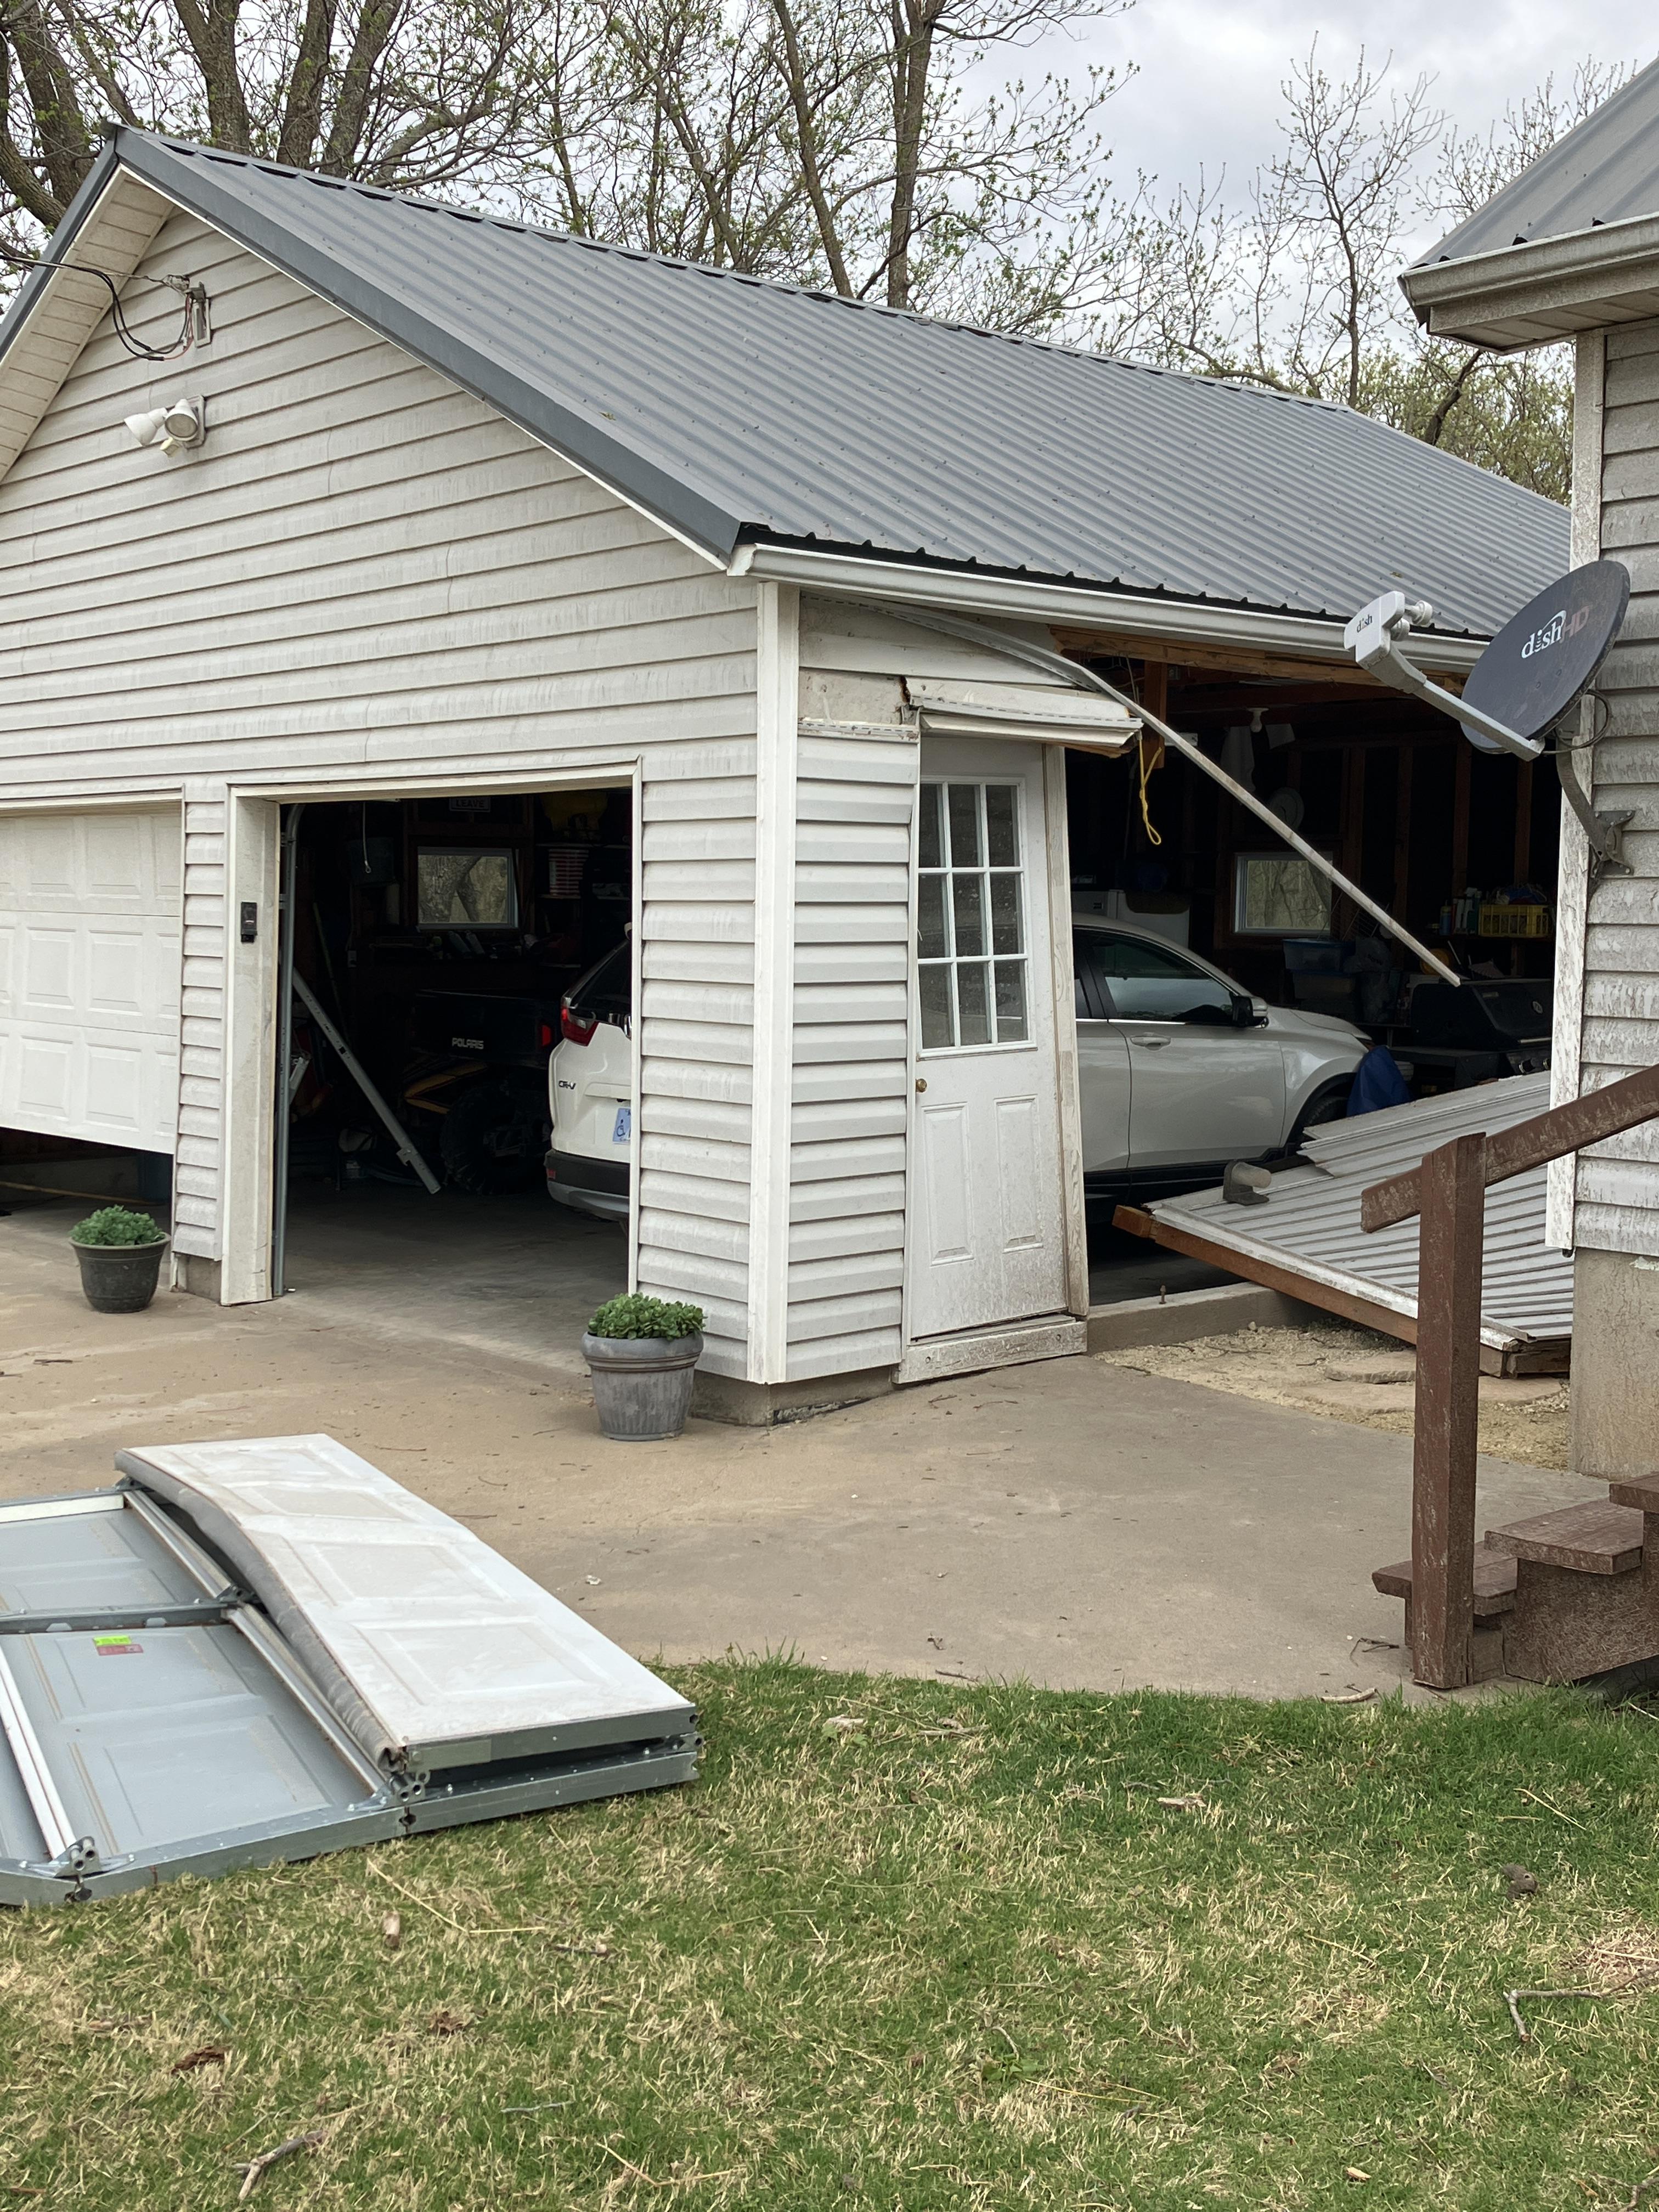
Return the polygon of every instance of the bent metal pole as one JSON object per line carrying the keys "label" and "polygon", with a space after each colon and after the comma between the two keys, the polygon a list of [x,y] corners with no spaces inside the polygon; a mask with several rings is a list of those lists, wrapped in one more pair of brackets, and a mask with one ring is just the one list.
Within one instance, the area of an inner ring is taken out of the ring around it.
{"label": "bent metal pole", "polygon": [[1079,663],[1055,650],[979,623],[926,609],[883,603],[881,611],[892,618],[962,638],[1057,677],[1076,690],[1091,691],[1114,700],[1189,761],[1307,861],[1337,889],[1445,981],[1455,986],[1463,979],[1377,902],[1295,832],[1262,801],[1212,761],[1193,738],[1176,730],[1148,708]]}

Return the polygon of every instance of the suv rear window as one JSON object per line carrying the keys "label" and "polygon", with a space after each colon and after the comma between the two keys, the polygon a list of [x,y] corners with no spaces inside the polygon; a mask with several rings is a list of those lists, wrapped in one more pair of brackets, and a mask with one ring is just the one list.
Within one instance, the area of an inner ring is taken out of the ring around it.
{"label": "suv rear window", "polygon": [[625,939],[578,981],[565,995],[570,1007],[627,1030],[631,1027],[632,1003],[632,969],[631,944]]}

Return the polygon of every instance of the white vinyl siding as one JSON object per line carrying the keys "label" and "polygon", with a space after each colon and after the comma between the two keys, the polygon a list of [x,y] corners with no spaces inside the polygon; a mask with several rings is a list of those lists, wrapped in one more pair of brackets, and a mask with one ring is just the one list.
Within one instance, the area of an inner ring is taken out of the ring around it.
{"label": "white vinyl siding", "polygon": [[643,910],[640,1001],[635,1031],[640,1083],[638,1272],[641,1287],[666,1297],[690,1299],[705,1309],[706,1362],[725,1375],[744,1375],[748,1285],[754,952],[755,746],[752,738],[722,746],[668,747],[653,755],[642,798]]}
{"label": "white vinyl siding", "polygon": [[790,1380],[892,1364],[900,1358],[908,1082],[909,860],[918,747],[900,727],[885,735],[818,732],[809,725],[802,732],[798,758],[788,1290],[787,1370]]}
{"label": "white vinyl siding", "polygon": [[[1625,630],[1597,681],[1608,710],[1604,732],[1594,750],[1594,802],[1599,811],[1632,811],[1624,848],[1634,875],[1607,878],[1583,902],[1582,991],[1575,1012],[1577,1090],[1586,1091],[1659,1061],[1659,322],[1647,322],[1607,334],[1601,394],[1600,550],[1630,568],[1632,589]],[[1659,1127],[1650,1123],[1579,1156],[1572,1231],[1577,1243],[1595,1249],[1659,1255]],[[1579,979],[1571,971],[1572,933],[1563,923],[1563,984],[1570,994]],[[1582,838],[1565,846],[1582,866]]]}
{"label": "white vinyl siding", "polygon": [[[640,1287],[665,1295],[696,1294],[709,1310],[711,1368],[744,1373],[752,911],[757,587],[734,580],[466,393],[196,220],[172,214],[143,257],[140,272],[189,270],[209,287],[216,334],[210,347],[173,365],[134,362],[103,328],[64,379],[0,489],[0,803],[148,795],[186,804],[184,941],[173,984],[183,1000],[178,1181],[180,1249],[210,1260],[222,1252],[226,808],[237,792],[306,795],[641,778],[643,827]],[[207,398],[208,442],[171,461],[132,442],[122,418],[185,393]],[[146,336],[178,317],[173,294],[131,284],[126,311]],[[27,371],[27,332],[7,374]]]}
{"label": "white vinyl siding", "polygon": [[799,649],[801,724],[798,763],[787,1375],[792,1381],[894,1364],[902,1354],[908,1157],[913,1079],[910,1024],[912,844],[921,752],[905,679],[970,686],[977,696],[993,700],[1000,687],[1018,687],[1026,697],[1044,680],[1024,664],[873,610],[808,596],[802,603]]}

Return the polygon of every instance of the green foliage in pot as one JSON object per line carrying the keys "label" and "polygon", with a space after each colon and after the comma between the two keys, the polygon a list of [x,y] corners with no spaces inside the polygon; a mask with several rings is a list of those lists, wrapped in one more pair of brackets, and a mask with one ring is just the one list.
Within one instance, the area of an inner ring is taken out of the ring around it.
{"label": "green foliage in pot", "polygon": [[102,1248],[128,1248],[150,1244],[164,1240],[165,1233],[149,1212],[113,1205],[99,1209],[76,1224],[70,1232],[71,1241],[81,1245]]}
{"label": "green foliage in pot", "polygon": [[690,1303],[667,1302],[636,1292],[614,1297],[599,1309],[589,1323],[588,1333],[594,1337],[624,1340],[679,1340],[698,1334],[704,1325],[703,1309]]}

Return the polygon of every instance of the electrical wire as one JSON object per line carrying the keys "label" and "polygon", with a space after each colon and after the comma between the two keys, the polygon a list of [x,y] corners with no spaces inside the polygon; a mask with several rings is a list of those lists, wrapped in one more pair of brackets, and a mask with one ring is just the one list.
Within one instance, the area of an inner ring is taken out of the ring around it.
{"label": "electrical wire", "polygon": [[182,295],[182,327],[173,339],[164,346],[154,346],[136,336],[125,321],[118,281],[106,272],[88,265],[23,255],[0,241],[0,261],[17,269],[37,268],[86,274],[104,283],[110,294],[110,314],[116,337],[126,352],[134,358],[155,362],[174,360],[211,339],[209,296],[204,287],[189,276],[138,276],[137,281],[175,290]]}

